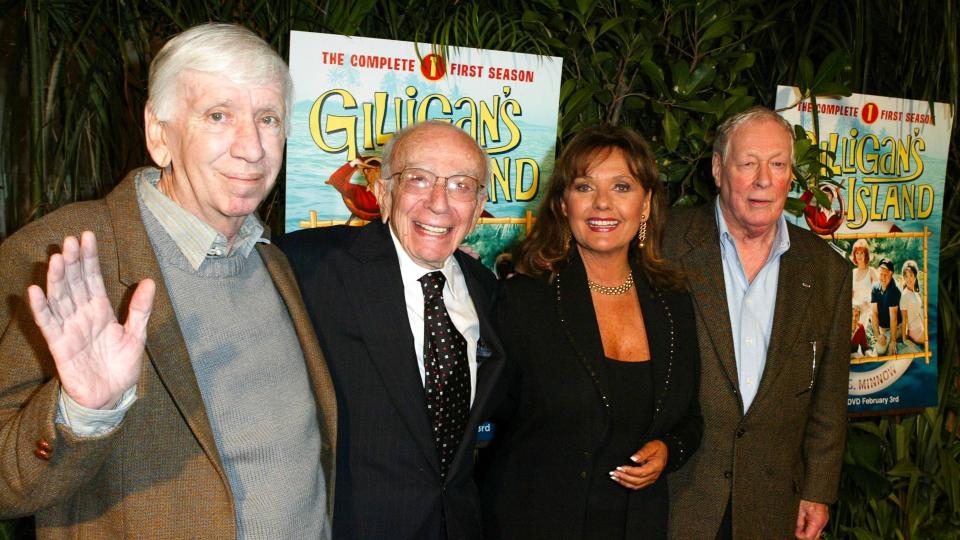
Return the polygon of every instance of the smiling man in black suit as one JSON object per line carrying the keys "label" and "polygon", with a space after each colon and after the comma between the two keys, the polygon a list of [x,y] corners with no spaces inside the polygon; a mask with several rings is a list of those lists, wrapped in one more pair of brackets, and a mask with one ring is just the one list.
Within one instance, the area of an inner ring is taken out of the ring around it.
{"label": "smiling man in black suit", "polygon": [[279,242],[290,259],[333,375],[340,408],[335,505],[334,538],[444,539],[481,537],[477,490],[473,480],[473,452],[476,429],[487,413],[490,393],[502,368],[502,351],[488,320],[496,282],[491,272],[456,248],[477,223],[487,197],[488,157],[465,132],[447,123],[428,122],[404,128],[385,147],[381,179],[374,185],[383,220],[359,228],[343,226],[297,231]]}

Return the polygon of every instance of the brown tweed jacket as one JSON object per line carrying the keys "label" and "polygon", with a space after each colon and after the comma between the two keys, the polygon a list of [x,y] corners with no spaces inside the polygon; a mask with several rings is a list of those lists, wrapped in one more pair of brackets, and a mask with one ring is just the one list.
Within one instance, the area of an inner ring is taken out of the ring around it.
{"label": "brown tweed jacket", "polygon": [[[133,537],[170,538],[235,538],[233,501],[185,345],[153,251],[141,221],[135,193],[134,171],[103,200],[71,204],[23,228],[0,246],[0,518],[35,514],[38,538],[114,538]],[[28,283],[44,285],[47,259],[67,235],[78,235],[86,229],[96,233],[100,262],[107,292],[122,322],[134,284],[150,276],[158,285],[149,325],[145,356],[135,402],[118,429],[103,437],[77,438],[54,422],[59,386],[55,367],[24,298]],[[329,373],[288,263],[276,247],[260,244],[257,248],[287,307],[301,343],[318,406],[328,498],[332,510],[337,406]],[[50,445],[48,460],[37,445]]]}
{"label": "brown tweed jacket", "polygon": [[743,413],[721,261],[719,239],[713,203],[699,208],[673,210],[665,237],[665,256],[688,275],[696,316],[702,366],[700,400],[704,422],[703,444],[684,467],[668,477],[671,499],[671,537],[678,539],[715,538],[729,498],[732,502],[733,534],[736,539],[793,538],[800,499],[831,504],[836,496],[845,437],[851,285],[850,265],[813,234],[789,224],[790,249],[781,257],[775,313],[765,367],[756,396],[747,413]]}

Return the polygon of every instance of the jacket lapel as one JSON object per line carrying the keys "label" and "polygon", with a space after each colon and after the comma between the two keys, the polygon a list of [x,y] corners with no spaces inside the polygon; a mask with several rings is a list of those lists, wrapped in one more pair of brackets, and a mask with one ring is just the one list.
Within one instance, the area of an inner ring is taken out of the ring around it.
{"label": "jacket lapel", "polygon": [[362,320],[370,322],[363,326],[364,340],[373,362],[378,369],[397,411],[434,468],[440,473],[439,457],[432,436],[432,429],[426,406],[425,394],[419,372],[414,342],[406,309],[403,284],[396,252],[386,225],[375,222],[363,227],[349,250],[357,264],[342,269],[343,275],[349,275],[358,288],[354,291],[355,307]]}
{"label": "jacket lapel", "polygon": [[[162,384],[180,411],[201,447],[213,463],[224,482],[229,486],[221,464],[220,458],[192,366],[161,271],[141,217],[136,195],[135,183],[138,171],[133,171],[121,185],[105,198],[116,233],[115,240],[117,244],[119,279],[124,285],[131,288],[145,278],[152,278],[156,284],[156,294],[147,330],[146,350]],[[141,377],[139,392],[143,391],[145,377]]]}
{"label": "jacket lapel", "polygon": [[670,381],[669,374],[672,369],[674,349],[671,345],[671,341],[675,339],[673,319],[668,307],[659,292],[653,290],[644,276],[634,269],[633,273],[636,292],[640,302],[652,368],[654,396],[654,414],[648,431],[654,431],[664,401],[670,390]]}
{"label": "jacket lapel", "polygon": [[[337,432],[336,425],[337,406],[333,384],[322,352],[317,341],[306,309],[301,299],[301,294],[291,269],[276,248],[269,248],[262,244],[257,244],[257,250],[276,288],[288,311],[299,340],[317,404],[318,421],[322,427],[323,443],[335,449]],[[265,230],[264,236],[269,236]]]}
{"label": "jacket lapel", "polygon": [[477,346],[477,362],[476,389],[469,419],[451,469],[456,469],[464,459],[472,459],[478,425],[486,419],[485,416],[495,383],[499,378],[504,366],[504,352],[501,342],[494,332],[489,316],[492,306],[491,291],[487,291],[476,276],[469,270],[469,266],[463,262],[463,258],[470,256],[458,250],[454,254],[464,276],[469,293],[479,320],[480,332],[480,341]]}
{"label": "jacket lapel", "polygon": [[718,232],[713,205],[706,204],[696,211],[685,236],[687,251],[676,255],[682,264],[689,279],[689,290],[700,316],[698,323],[703,323],[711,337],[711,341],[717,357],[728,380],[732,387],[739,392],[737,369],[721,258]]}
{"label": "jacket lapel", "polygon": [[[764,370],[755,400],[761,400],[775,384],[777,377],[786,363],[795,360],[791,347],[799,338],[801,332],[806,326],[804,322],[814,315],[807,313],[812,293],[817,286],[814,275],[811,271],[810,258],[799,242],[791,242],[791,247],[781,257],[778,279],[776,303]],[[788,225],[791,235],[796,234]],[[808,358],[801,358],[800,361],[808,361]]]}
{"label": "jacket lapel", "polygon": [[[583,263],[575,248],[572,247],[568,266],[556,275],[554,284],[557,290],[556,309],[562,328],[579,360],[587,371],[603,402],[606,402],[609,386],[606,372],[602,364],[604,352],[595,310],[590,291],[587,285],[587,277]],[[609,413],[608,407],[603,407],[604,411]]]}

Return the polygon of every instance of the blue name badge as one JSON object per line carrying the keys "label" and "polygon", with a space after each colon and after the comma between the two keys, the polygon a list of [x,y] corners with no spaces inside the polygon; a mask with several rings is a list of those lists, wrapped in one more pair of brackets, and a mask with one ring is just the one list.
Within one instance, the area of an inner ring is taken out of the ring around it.
{"label": "blue name badge", "polygon": [[476,442],[479,447],[485,446],[494,439],[495,426],[489,421],[478,425]]}
{"label": "blue name badge", "polygon": [[480,364],[485,360],[489,358],[494,354],[491,348],[487,347],[483,340],[478,340],[476,353],[477,363]]}

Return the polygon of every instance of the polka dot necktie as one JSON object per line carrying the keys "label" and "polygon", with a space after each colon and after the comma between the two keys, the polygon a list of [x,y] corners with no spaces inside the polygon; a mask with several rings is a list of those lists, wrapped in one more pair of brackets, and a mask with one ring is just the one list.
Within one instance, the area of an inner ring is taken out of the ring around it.
{"label": "polka dot necktie", "polygon": [[466,427],[469,412],[471,388],[466,341],[454,325],[445,306],[442,294],[445,278],[441,271],[433,271],[419,278],[424,296],[424,324],[425,334],[423,355],[424,361],[426,402],[433,426],[434,440],[440,457],[441,473],[446,476]]}

